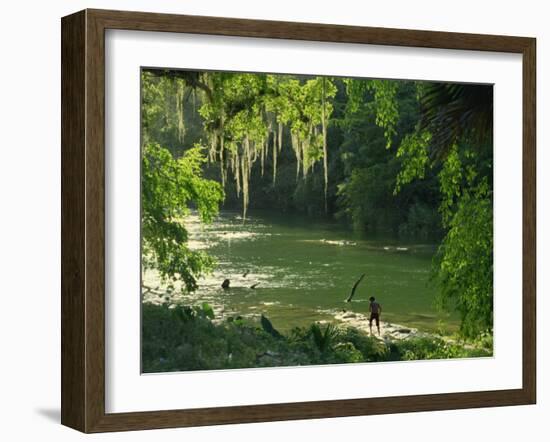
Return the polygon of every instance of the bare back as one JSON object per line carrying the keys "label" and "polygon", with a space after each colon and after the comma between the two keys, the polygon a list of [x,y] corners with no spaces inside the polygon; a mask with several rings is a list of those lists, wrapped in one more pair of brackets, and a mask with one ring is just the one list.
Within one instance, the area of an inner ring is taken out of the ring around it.
{"label": "bare back", "polygon": [[381,311],[381,307],[379,303],[375,301],[374,301],[370,303],[370,311],[375,314],[379,314]]}

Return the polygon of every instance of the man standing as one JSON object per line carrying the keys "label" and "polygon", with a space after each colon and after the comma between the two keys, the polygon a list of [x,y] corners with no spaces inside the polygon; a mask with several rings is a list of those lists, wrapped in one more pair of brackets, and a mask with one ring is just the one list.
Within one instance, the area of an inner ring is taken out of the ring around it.
{"label": "man standing", "polygon": [[372,334],[372,323],[375,319],[379,337],[380,335],[380,315],[382,311],[382,309],[381,305],[377,302],[376,302],[375,298],[371,296],[369,299],[370,300],[369,313],[370,311],[369,326],[371,336]]}

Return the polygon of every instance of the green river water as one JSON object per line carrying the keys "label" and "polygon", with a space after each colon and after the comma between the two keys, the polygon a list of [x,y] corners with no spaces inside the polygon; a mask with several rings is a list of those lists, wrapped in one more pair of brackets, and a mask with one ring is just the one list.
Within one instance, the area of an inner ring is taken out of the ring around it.
{"label": "green river water", "polygon": [[[209,302],[224,315],[256,316],[263,312],[276,328],[284,331],[296,326],[308,326],[314,321],[331,320],[335,314],[343,310],[364,313],[368,312],[368,298],[374,295],[383,307],[383,320],[431,332],[442,327],[450,333],[458,328],[458,318],[438,313],[433,305],[436,291],[429,281],[432,256],[435,251],[435,245],[422,242],[401,242],[377,236],[360,236],[336,223],[324,222],[300,216],[259,212],[252,212],[244,224],[238,213],[221,213],[213,224],[204,227],[195,216],[188,217],[186,224],[190,234],[190,248],[205,250],[217,260],[216,271],[199,281],[200,288],[192,294],[178,295],[179,301],[190,304]],[[354,283],[364,272],[365,277],[358,287],[351,303],[344,302]],[[154,275],[146,273],[143,280],[149,285],[158,285]],[[225,278],[231,279],[231,289],[225,290],[220,286]],[[249,288],[254,284],[258,284],[255,289]]]}

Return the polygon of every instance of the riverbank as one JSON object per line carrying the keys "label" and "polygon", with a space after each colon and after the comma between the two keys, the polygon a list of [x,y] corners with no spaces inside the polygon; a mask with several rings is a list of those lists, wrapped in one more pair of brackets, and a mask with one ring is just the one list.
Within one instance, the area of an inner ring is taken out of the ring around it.
{"label": "riverbank", "polygon": [[382,339],[369,335],[360,322],[364,318],[342,316],[342,320],[324,324],[315,322],[306,327],[296,327],[288,332],[280,333],[267,317],[217,316],[213,308],[206,303],[194,307],[145,304],[142,309],[142,364],[144,373],[243,368],[297,366],[371,362],[403,361],[492,356],[492,350],[479,346],[475,347],[413,330],[400,328],[394,324],[386,324]]}
{"label": "riverbank", "polygon": [[[320,317],[324,318],[312,322],[324,325],[332,323],[336,323],[343,326],[352,327],[370,335],[369,320],[369,315],[345,309],[339,310],[322,310]],[[373,326],[373,336],[386,341],[391,341],[419,337],[424,338],[432,336],[443,336],[413,327],[405,325],[387,322],[382,317],[381,324],[381,333],[379,337],[374,323]],[[260,313],[261,309],[266,310],[274,304],[266,301],[258,306],[249,307],[249,313],[239,312],[227,306],[218,303],[216,299],[211,298],[207,301],[214,313],[213,323],[223,323],[227,318],[240,316],[250,321],[259,321],[263,313],[270,315],[265,311]],[[195,303],[199,303],[199,299],[191,298],[187,295],[182,294],[181,290],[170,291],[149,287],[143,292],[143,303],[161,306],[165,304],[175,306],[184,304],[191,299]]]}
{"label": "riverbank", "polygon": [[[378,337],[386,341],[388,340],[393,341],[418,337],[425,338],[437,335],[421,331],[415,328],[387,322],[381,319],[380,324],[380,336],[378,336],[375,323],[373,321],[372,328],[373,336]],[[350,311],[343,311],[334,315],[334,319],[345,326],[352,327],[362,331],[362,332],[370,334],[369,320],[369,316],[364,314]]]}

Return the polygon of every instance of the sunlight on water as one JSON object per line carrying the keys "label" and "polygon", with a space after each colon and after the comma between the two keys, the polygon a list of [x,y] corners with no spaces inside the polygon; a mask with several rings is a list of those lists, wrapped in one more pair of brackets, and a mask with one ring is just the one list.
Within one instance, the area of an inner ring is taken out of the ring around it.
{"label": "sunlight on water", "polygon": [[[211,225],[202,225],[197,215],[190,216],[185,220],[190,236],[189,247],[194,250],[204,250],[216,259],[217,264],[214,272],[199,279],[199,289],[193,293],[182,293],[178,284],[171,288],[161,282],[154,271],[144,271],[143,282],[151,290],[144,292],[144,302],[160,303],[164,302],[194,304],[205,302],[211,303],[219,317],[238,315],[255,317],[265,313],[277,328],[283,330],[298,326],[308,325],[313,321],[327,321],[344,312],[368,313],[369,296],[375,296],[384,308],[383,318],[388,321],[428,330],[436,329],[444,318],[448,330],[457,328],[458,320],[438,314],[433,305],[436,289],[429,284],[431,261],[435,246],[428,244],[397,244],[391,240],[373,237],[361,238],[335,224],[314,222],[303,217],[256,213],[244,222],[237,213],[222,213]],[[344,302],[356,280],[364,273],[365,277],[359,286],[351,303]],[[231,280],[230,288],[226,290],[220,287],[225,278]]]}

